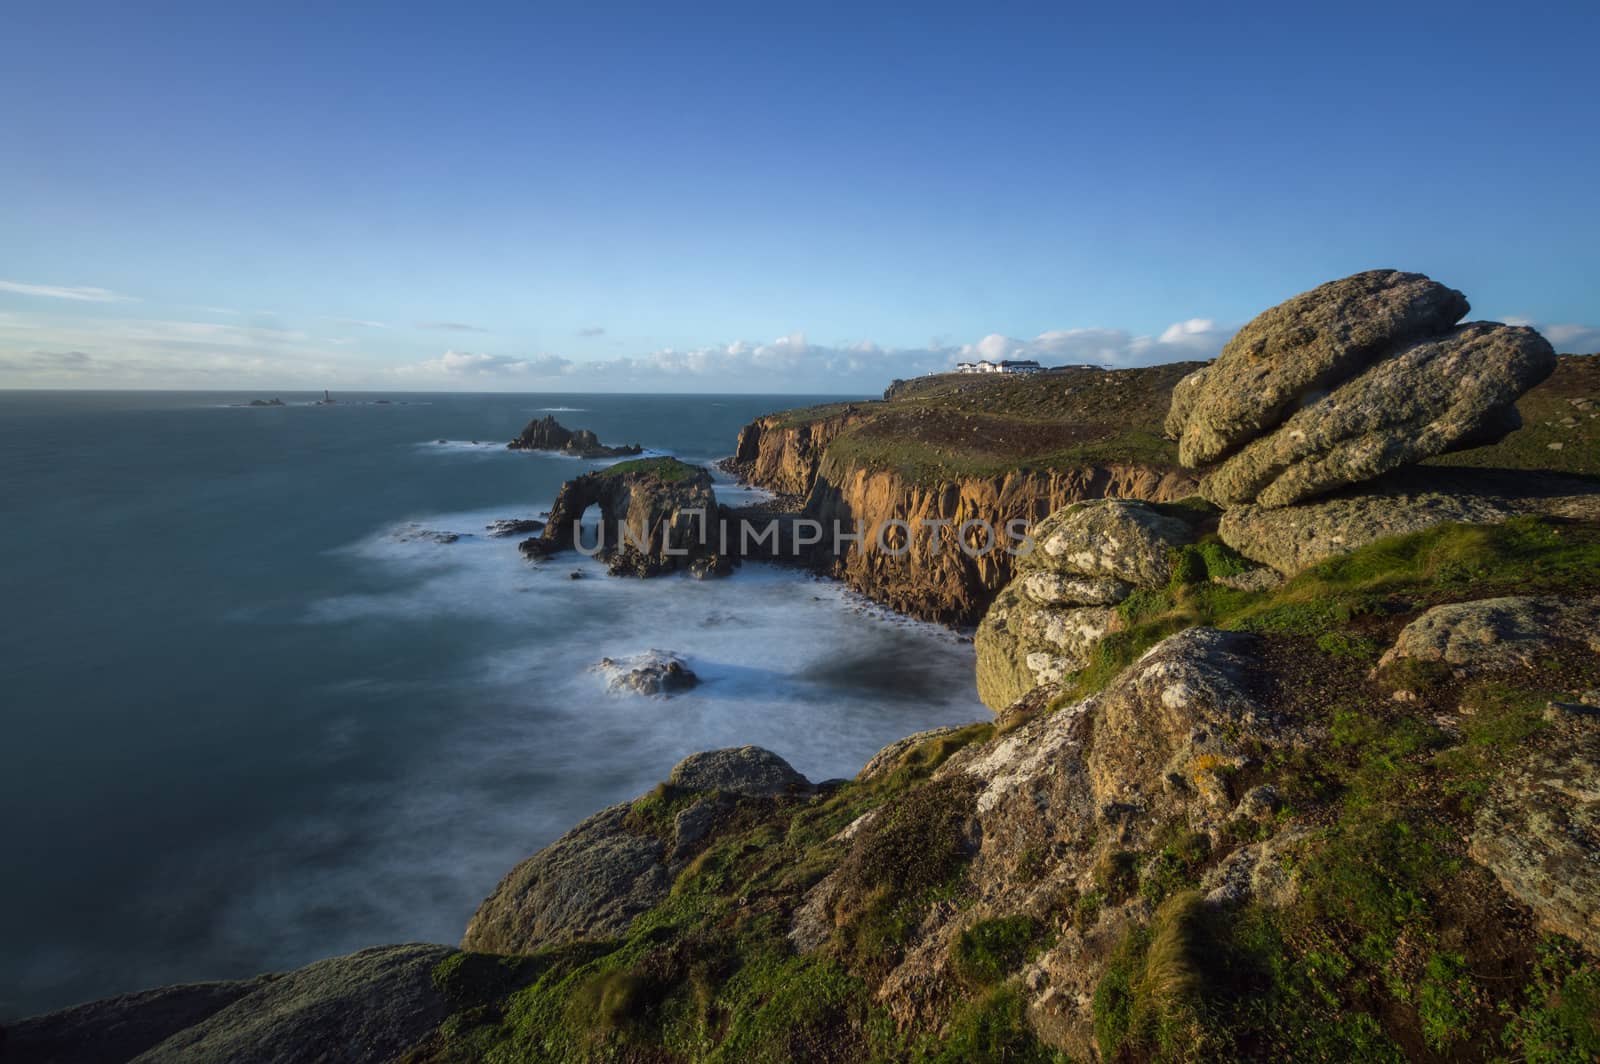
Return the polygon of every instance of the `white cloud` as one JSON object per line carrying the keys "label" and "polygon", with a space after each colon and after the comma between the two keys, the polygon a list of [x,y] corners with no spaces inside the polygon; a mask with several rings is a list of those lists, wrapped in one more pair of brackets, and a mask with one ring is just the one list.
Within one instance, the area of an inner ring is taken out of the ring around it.
{"label": "white cloud", "polygon": [[577,335],[581,337],[596,337],[605,335],[606,331],[605,327],[596,327],[583,328],[579,330]]}
{"label": "white cloud", "polygon": [[1557,350],[1564,353],[1577,353],[1588,354],[1600,352],[1600,327],[1572,324],[1550,324],[1540,330]]}
{"label": "white cloud", "polygon": [[529,359],[521,359],[505,356],[449,350],[439,358],[396,367],[393,372],[401,377],[493,377],[516,376],[541,377],[559,374],[573,364],[566,359],[550,355],[539,356]]}
{"label": "white cloud", "polygon": [[465,323],[449,321],[424,321],[415,323],[415,328],[425,330],[464,332],[487,332],[490,330],[474,325]]}
{"label": "white cloud", "polygon": [[30,284],[4,280],[0,280],[0,291],[23,295],[87,302],[105,303],[138,302],[136,298],[96,287],[82,286],[59,286]]}

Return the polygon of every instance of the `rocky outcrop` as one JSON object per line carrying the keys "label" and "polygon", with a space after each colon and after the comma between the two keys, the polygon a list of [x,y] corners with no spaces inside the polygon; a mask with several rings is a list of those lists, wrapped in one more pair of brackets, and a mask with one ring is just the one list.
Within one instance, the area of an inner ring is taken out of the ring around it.
{"label": "rocky outcrop", "polygon": [[[635,917],[666,898],[677,875],[714,836],[714,825],[737,801],[765,799],[810,791],[808,782],[777,755],[753,746],[696,754],[677,764],[667,782],[653,795],[609,808],[591,817],[512,870],[481,905],[466,929],[461,949],[498,953],[525,953],[580,940],[614,937],[625,932]],[[670,821],[639,807],[656,802],[655,812],[672,814]]]}
{"label": "rocky outcrop", "polygon": [[[1021,972],[1033,1027],[1061,1048],[1084,1059],[1096,1057],[1090,999],[1111,950],[1128,928],[1149,921],[1152,909],[1138,888],[1139,877],[1156,871],[1148,862],[1142,870],[1126,858],[1176,831],[1195,835],[1195,848],[1219,843],[1239,801],[1231,783],[1239,767],[1263,752],[1301,741],[1293,724],[1276,718],[1251,683],[1256,666],[1253,636],[1196,628],[1162,641],[1096,696],[1023,723],[1003,736],[957,753],[936,773],[935,780],[969,779],[977,788],[971,806],[977,845],[966,880],[973,885],[971,905],[932,907],[918,931],[918,942],[886,978],[878,996],[902,1024],[939,1015],[952,994],[952,954],[964,930],[998,914],[1032,915],[1044,924],[1065,895],[1103,899],[1092,919],[1051,923],[1060,931],[1051,945]],[[1288,897],[1293,887],[1274,878],[1264,867],[1256,877],[1267,897]],[[825,909],[841,883],[824,879],[807,903]],[[1249,890],[1253,875],[1237,874],[1230,881]],[[1032,862],[1024,873],[1016,866],[1021,854]],[[1219,895],[1217,904],[1232,904],[1238,897]]]}
{"label": "rocky outcrop", "polygon": [[1408,534],[1449,523],[1494,524],[1522,514],[1590,520],[1600,518],[1600,484],[1574,478],[1535,474],[1494,475],[1465,470],[1413,469],[1313,501],[1276,509],[1251,505],[1229,508],[1221,517],[1217,531],[1225,543],[1244,556],[1290,576],[1321,561],[1347,554],[1379,539]]}
{"label": "rocky outcrop", "polygon": [[8,1026],[0,1055],[9,1064],[91,1064],[132,1061],[141,1064],[189,1064],[226,1061],[230,1064],[296,1064],[336,1060],[353,1064],[379,1064],[397,1059],[432,1034],[453,1008],[433,982],[433,969],[455,950],[437,945],[382,946],[308,965],[296,971],[244,981],[169,987],[75,1007]]}
{"label": "rocky outcrop", "polygon": [[623,659],[603,658],[593,668],[606,676],[608,690],[617,693],[631,693],[649,696],[668,695],[691,689],[699,683],[699,679],[680,657],[670,652],[651,649],[642,654]]}
{"label": "rocky outcrop", "polygon": [[1238,331],[1200,380],[1183,391],[1181,428],[1178,432],[1181,462],[1190,467],[1212,463],[1280,424],[1310,396],[1359,373],[1397,347],[1444,332],[1471,309],[1464,296],[1419,274],[1388,270],[1372,270],[1325,284],[1267,310]]}
{"label": "rocky outcrop", "polygon": [[1039,685],[1057,683],[1088,665],[1095,645],[1121,625],[1114,606],[1138,587],[1164,587],[1171,578],[1173,550],[1193,539],[1189,525],[1137,501],[1113,499],[1071,505],[1049,516],[1032,530],[1032,550],[1018,560],[1019,575],[996,599],[977,628],[976,639],[979,697],[999,712]]}
{"label": "rocky outcrop", "polygon": [[1555,352],[1536,331],[1522,327],[1474,323],[1383,358],[1369,370],[1292,415],[1278,430],[1251,442],[1204,478],[1201,493],[1221,506],[1249,503],[1270,507],[1289,505],[1458,448],[1494,441],[1520,425],[1513,403],[1521,394],[1548,376],[1555,367]]}
{"label": "rocky outcrop", "polygon": [[653,458],[625,462],[569,480],[561,488],[542,534],[519,545],[522,554],[536,560],[577,546],[580,523],[590,507],[598,507],[600,519],[596,553],[610,561],[613,574],[647,576],[699,567],[704,572],[724,572],[717,529],[718,508],[709,471],[669,458]]}
{"label": "rocky outcrop", "polygon": [[642,447],[637,444],[614,446],[603,445],[594,432],[586,429],[570,430],[559,424],[552,414],[544,418],[531,421],[518,436],[507,444],[508,450],[555,451],[569,456],[587,459],[636,456],[642,453]]}
{"label": "rocky outcrop", "polygon": [[693,754],[676,765],[667,779],[669,785],[694,791],[717,792],[744,797],[774,797],[799,793],[810,790],[809,782],[782,758],[767,750],[752,745]]}
{"label": "rocky outcrop", "polygon": [[1404,628],[1391,648],[1382,656],[1377,667],[1380,672],[1404,661],[1445,665],[1464,676],[1490,672],[1501,673],[1533,667],[1539,659],[1573,648],[1600,655],[1600,599],[1573,599],[1554,596],[1511,596],[1435,606]]}
{"label": "rocky outcrop", "polygon": [[195,1025],[281,976],[269,975],[253,979],[176,985],[121,995],[60,1010],[6,1025],[0,1032],[0,1059],[10,1064],[124,1064],[176,1034]]}
{"label": "rocky outcrop", "polygon": [[1326,559],[1346,554],[1378,539],[1407,534],[1446,523],[1495,523],[1507,519],[1509,512],[1487,499],[1429,491],[1354,494],[1277,510],[1250,506],[1231,508],[1220,519],[1218,533],[1225,543],[1241,554],[1289,576]]}
{"label": "rocky outcrop", "polygon": [[1585,706],[1551,707],[1552,736],[1511,765],[1495,782],[1475,821],[1469,849],[1470,857],[1487,867],[1510,895],[1529,907],[1541,928],[1572,938],[1592,953],[1600,953],[1600,708]]}
{"label": "rocky outcrop", "polygon": [[1419,275],[1379,269],[1331,282],[1265,311],[1233,337],[1215,363],[1182,379],[1175,388],[1164,428],[1179,441],[1179,459],[1190,468],[1220,463],[1203,478],[1200,492],[1217,505],[1290,506],[1448,452],[1496,441],[1521,425],[1515,400],[1556,370],[1556,354],[1543,337],[1529,328],[1481,322],[1451,328],[1470,309],[1463,295]]}

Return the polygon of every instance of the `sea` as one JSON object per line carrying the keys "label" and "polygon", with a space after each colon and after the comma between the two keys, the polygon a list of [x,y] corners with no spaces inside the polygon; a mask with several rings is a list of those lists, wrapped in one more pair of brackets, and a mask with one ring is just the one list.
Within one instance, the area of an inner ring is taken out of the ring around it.
{"label": "sea", "polygon": [[[523,424],[552,412],[563,424],[702,464],[731,453],[739,428],[757,415],[822,399],[800,396],[361,394],[279,394],[284,406],[250,407],[264,393],[0,392],[0,855],[0,1022],[93,998],[169,983],[244,977],[388,942],[457,942],[475,908],[509,869],[591,813],[645,792],[691,751],[752,743],[775,750],[813,780],[850,776],[882,745],[916,730],[989,717],[975,695],[972,645],[958,633],[886,613],[835,583],[791,568],[749,563],[726,580],[616,578],[575,552],[536,565],[518,555],[517,538],[488,537],[490,521],[540,516],[565,480],[604,463],[506,449]],[[655,649],[680,653],[703,683],[667,699],[612,693],[595,663]],[[738,503],[757,495],[718,472],[719,500]]]}

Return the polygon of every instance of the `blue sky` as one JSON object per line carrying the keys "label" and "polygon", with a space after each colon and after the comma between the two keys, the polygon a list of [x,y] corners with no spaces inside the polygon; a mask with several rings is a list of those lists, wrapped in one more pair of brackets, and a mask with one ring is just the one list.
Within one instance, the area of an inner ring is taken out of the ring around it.
{"label": "blue sky", "polygon": [[1040,6],[563,5],[204,5],[58,3],[10,8],[0,52],[0,387],[374,387],[404,389],[861,391],[980,352],[1129,365],[1208,355],[1260,309],[1322,281],[1379,265],[1422,271],[1468,293],[1475,316],[1536,322],[1564,350],[1600,348],[1598,276],[1600,128],[1593,71],[1600,7],[1588,5]]}

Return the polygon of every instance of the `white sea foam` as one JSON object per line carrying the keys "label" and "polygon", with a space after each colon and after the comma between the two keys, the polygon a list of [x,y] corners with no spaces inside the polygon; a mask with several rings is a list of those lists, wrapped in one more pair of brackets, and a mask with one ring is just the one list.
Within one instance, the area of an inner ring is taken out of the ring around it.
{"label": "white sea foam", "polygon": [[[333,595],[312,605],[303,622],[346,630],[439,625],[484,633],[480,653],[432,687],[381,690],[385,699],[446,700],[461,719],[445,722],[421,767],[394,783],[351,785],[314,818],[258,845],[282,854],[294,885],[268,884],[232,901],[228,928],[275,928],[284,934],[329,935],[328,951],[367,944],[341,941],[319,913],[371,909],[358,926],[405,925],[417,936],[453,941],[477,902],[513,864],[599,808],[644,792],[690,751],[751,743],[774,749],[813,780],[852,775],[880,746],[915,730],[987,717],[974,689],[972,648],[952,631],[889,614],[833,583],[777,567],[750,563],[724,581],[666,577],[646,581],[608,577],[600,563],[572,552],[536,565],[521,559],[514,540],[476,536],[449,544],[396,538],[388,527],[348,547],[386,590]],[[613,694],[590,665],[655,648],[677,652],[703,682],[667,700]],[[474,512],[416,516],[415,524],[440,531],[472,532],[527,503]],[[357,743],[345,731],[383,726],[376,720],[333,722],[319,741],[334,754]],[[350,683],[390,684],[379,675]]]}

